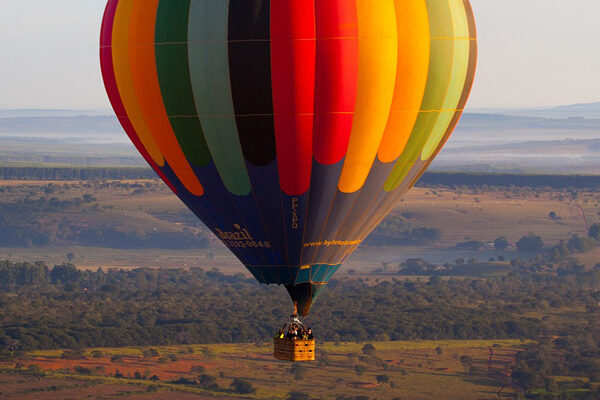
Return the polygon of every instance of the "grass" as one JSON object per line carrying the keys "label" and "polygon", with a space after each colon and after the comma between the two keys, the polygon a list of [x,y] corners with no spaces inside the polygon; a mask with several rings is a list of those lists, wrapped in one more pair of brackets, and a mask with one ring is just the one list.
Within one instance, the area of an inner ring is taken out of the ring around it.
{"label": "grass", "polygon": [[[30,352],[26,365],[35,364],[42,368],[47,379],[69,378],[96,381],[100,381],[102,385],[121,384],[155,386],[160,389],[204,396],[198,398],[221,398],[284,399],[289,391],[296,390],[317,394],[324,399],[333,399],[340,394],[356,396],[362,395],[384,399],[396,397],[427,399],[496,399],[495,393],[505,385],[499,380],[483,375],[472,376],[465,373],[460,361],[461,355],[470,355],[482,369],[487,365],[488,347],[495,344],[497,349],[509,357],[525,344],[517,340],[477,340],[463,341],[375,342],[376,358],[361,358],[362,343],[317,343],[317,360],[322,359],[328,360],[327,366],[316,362],[302,364],[304,376],[297,381],[289,371],[291,363],[274,360],[271,355],[271,343],[174,346],[154,346],[167,361],[159,362],[157,357],[142,357],[145,348],[136,347],[91,349],[86,350],[87,360],[64,360],[60,358],[62,350]],[[170,382],[180,376],[195,377],[190,371],[192,365],[203,365],[206,369],[206,373],[215,376],[220,389],[212,390],[190,385],[177,385]],[[253,395],[241,396],[230,391],[229,385],[235,377],[248,380],[259,390]],[[101,366],[105,369],[101,375],[87,376],[76,375],[73,371],[75,366],[93,367]],[[132,379],[134,371],[156,374],[162,378],[160,382]],[[387,375],[394,384],[377,384],[376,375]],[[100,350],[103,354],[102,358],[91,358],[91,350]],[[364,365],[364,372],[359,375],[355,370],[355,365]],[[115,370],[121,371],[127,378],[114,378]],[[124,359],[110,362],[112,355],[123,355]],[[178,355],[176,361],[167,360],[170,354]],[[443,351],[440,355],[435,351],[438,347]],[[11,371],[12,365],[5,363],[6,367]],[[500,363],[493,368],[505,368]]]}

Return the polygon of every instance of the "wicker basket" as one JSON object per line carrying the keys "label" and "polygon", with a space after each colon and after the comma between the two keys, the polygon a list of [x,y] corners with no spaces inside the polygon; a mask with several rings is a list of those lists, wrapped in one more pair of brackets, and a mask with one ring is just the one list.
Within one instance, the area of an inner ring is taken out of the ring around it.
{"label": "wicker basket", "polygon": [[315,361],[315,340],[295,340],[275,338],[274,341],[274,358],[287,361]]}

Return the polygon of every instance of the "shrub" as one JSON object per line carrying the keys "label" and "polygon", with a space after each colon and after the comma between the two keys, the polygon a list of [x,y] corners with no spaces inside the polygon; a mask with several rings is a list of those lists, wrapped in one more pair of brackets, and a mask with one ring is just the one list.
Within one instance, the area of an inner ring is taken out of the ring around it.
{"label": "shrub", "polygon": [[89,368],[84,367],[80,366],[75,366],[74,369],[75,373],[79,374],[80,375],[92,375],[92,370]]}
{"label": "shrub", "polygon": [[308,394],[302,392],[294,391],[289,393],[288,394],[286,400],[310,400],[310,398]]}
{"label": "shrub", "polygon": [[216,382],[216,377],[207,374],[203,374],[198,377],[198,385],[202,386],[203,387],[212,389],[217,388],[218,388],[218,386]]}
{"label": "shrub", "polygon": [[535,251],[539,250],[543,247],[544,243],[540,236],[536,235],[532,233],[527,236],[523,236],[516,244],[519,251]]}
{"label": "shrub", "polygon": [[366,355],[372,355],[375,353],[376,349],[371,343],[366,343],[362,348],[362,353]]}
{"label": "shrub", "polygon": [[180,377],[172,381],[173,384],[189,385],[193,385],[197,384],[197,381],[184,377]]}
{"label": "shrub", "polygon": [[257,388],[251,383],[243,379],[239,378],[235,378],[232,382],[230,386],[231,389],[236,392],[242,394],[250,394],[256,392]]}

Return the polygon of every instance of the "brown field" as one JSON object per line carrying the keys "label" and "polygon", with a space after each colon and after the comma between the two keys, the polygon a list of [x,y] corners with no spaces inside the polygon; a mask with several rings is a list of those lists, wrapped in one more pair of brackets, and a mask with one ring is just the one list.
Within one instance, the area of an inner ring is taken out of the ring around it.
{"label": "brown field", "polygon": [[[529,193],[517,195],[504,191],[492,191],[480,193],[464,192],[459,194],[454,191],[435,190],[435,196],[432,189],[414,188],[396,208],[402,212],[413,212],[420,225],[440,227],[443,233],[441,246],[451,246],[466,240],[475,240],[490,241],[501,235],[505,235],[512,242],[531,232],[541,235],[547,244],[553,244],[575,233],[587,233],[587,226],[577,208],[579,202],[568,199],[568,195],[563,195],[562,201],[559,197],[562,193],[552,192]],[[598,214],[593,215],[591,206],[585,213],[589,223],[598,222]],[[552,210],[561,219],[553,220],[548,216]]]}
{"label": "brown field", "polygon": [[[365,396],[382,399],[400,398],[425,400],[434,399],[497,399],[499,390],[504,388],[503,393],[515,393],[515,389],[508,387],[503,374],[513,363],[515,353],[524,345],[518,341],[510,340],[492,341],[451,341],[387,342],[375,343],[377,359],[360,358],[363,344],[319,344],[317,350],[317,362],[303,363],[304,375],[297,380],[289,371],[291,363],[274,360],[271,355],[271,345],[225,345],[157,347],[161,357],[143,357],[141,348],[102,349],[103,357],[95,358],[87,351],[85,359],[67,360],[61,358],[62,351],[30,352],[28,361],[21,361],[25,370],[30,365],[37,365],[44,371],[43,375],[35,376],[16,371],[14,362],[4,362],[0,374],[0,399],[80,399],[88,397],[103,399],[118,397],[130,399],[210,399],[240,397],[228,388],[233,378],[242,378],[250,382],[258,389],[254,395],[245,395],[241,398],[272,399],[284,399],[289,391],[303,391],[321,399],[335,399],[337,395]],[[216,377],[218,389],[207,390],[195,385],[176,385],[169,382],[180,377],[195,378],[198,374],[189,371],[195,365],[206,367],[205,373]],[[467,373],[460,361],[462,355],[472,356],[477,371]],[[157,375],[161,381],[133,379],[135,371],[147,376]],[[92,375],[76,375],[74,367],[84,367],[94,371]],[[376,375],[387,375],[392,383],[384,384],[377,383]],[[493,345],[495,354],[488,374],[489,348]],[[360,376],[355,370],[355,365],[362,365],[366,368]],[[122,355],[122,360],[110,361],[114,355]],[[117,370],[126,378],[113,377]],[[318,362],[319,358],[328,360],[327,365]],[[42,397],[53,393],[55,397]],[[159,390],[150,394],[147,390]],[[441,354],[435,351],[439,346]]]}
{"label": "brown field", "polygon": [[[573,234],[585,234],[589,225],[600,220],[598,201],[594,193],[580,193],[575,201],[569,193],[550,191],[536,191],[499,189],[458,191],[437,189],[413,188],[395,210],[409,216],[414,225],[440,228],[442,235],[441,241],[431,246],[393,246],[382,248],[360,247],[346,264],[347,269],[352,268],[364,272],[371,267],[380,267],[383,261],[398,263],[410,257],[421,257],[435,263],[449,262],[459,257],[485,259],[495,255],[488,251],[456,253],[453,248],[458,243],[470,240],[489,242],[504,234],[512,242],[531,232],[541,235],[547,245],[553,245],[562,239],[567,239]],[[50,265],[63,262],[67,253],[75,253],[74,263],[82,268],[186,267],[197,266],[207,268],[218,268],[227,273],[247,272],[242,266],[216,239],[210,248],[197,250],[129,249],[121,250],[92,247],[60,247],[0,248],[0,258],[29,261],[44,260]],[[132,190],[115,187],[84,186],[78,182],[53,182],[62,188],[54,195],[68,199],[91,192],[96,198],[100,213],[87,208],[83,214],[88,222],[98,220],[141,231],[180,231],[186,227],[193,229],[184,218],[186,210],[179,200],[157,181],[139,181],[138,183],[153,185],[152,189],[137,195],[132,195]],[[28,188],[43,187],[49,182],[15,181],[0,181],[0,187],[13,186],[13,191],[5,196],[22,197]],[[593,265],[600,257],[594,252],[583,258],[586,264]],[[513,250],[505,253],[507,259],[521,256]],[[552,210],[560,218],[553,220],[548,215]],[[131,180],[120,183],[136,183]],[[70,212],[69,217],[78,216]]]}

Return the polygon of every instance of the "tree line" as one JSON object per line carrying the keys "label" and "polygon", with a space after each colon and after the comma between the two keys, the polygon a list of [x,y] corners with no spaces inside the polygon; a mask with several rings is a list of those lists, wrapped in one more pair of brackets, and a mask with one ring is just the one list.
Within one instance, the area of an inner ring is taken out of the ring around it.
{"label": "tree line", "polygon": [[[456,186],[479,187],[483,186],[514,187],[528,187],[539,188],[544,187],[556,189],[594,189],[600,187],[600,175],[558,175],[487,173],[470,173],[436,172],[431,171],[424,173],[417,186]],[[76,167],[68,166],[64,167],[48,166],[7,166],[0,166],[0,179],[11,180],[75,180],[108,179],[114,180],[121,179],[152,179],[157,177],[150,167]]]}
{"label": "tree line", "polygon": [[[0,349],[15,350],[92,347],[141,346],[196,343],[253,342],[268,340],[290,311],[290,301],[284,287],[261,285],[241,274],[227,275],[215,270],[191,269],[154,269],[81,271],[69,263],[50,268],[44,263],[16,263],[3,260],[0,264]],[[408,281],[396,280],[376,282],[359,279],[330,281],[307,320],[320,340],[341,341],[445,339],[534,338],[553,330],[540,316],[546,311],[566,307],[589,310],[590,315],[598,315],[600,296],[600,267],[590,271],[567,267],[562,276],[548,272],[513,274],[497,279],[439,279]]]}
{"label": "tree line", "polygon": [[0,166],[0,180],[39,180],[62,181],[104,179],[114,180],[133,179],[153,179],[157,177],[152,169],[143,167],[65,167],[43,166]]}
{"label": "tree line", "polygon": [[419,181],[418,186],[456,186],[479,187],[483,186],[512,187],[549,188],[556,189],[595,189],[600,187],[600,175],[566,175],[516,174],[494,173],[464,173],[442,172],[426,172]]}

